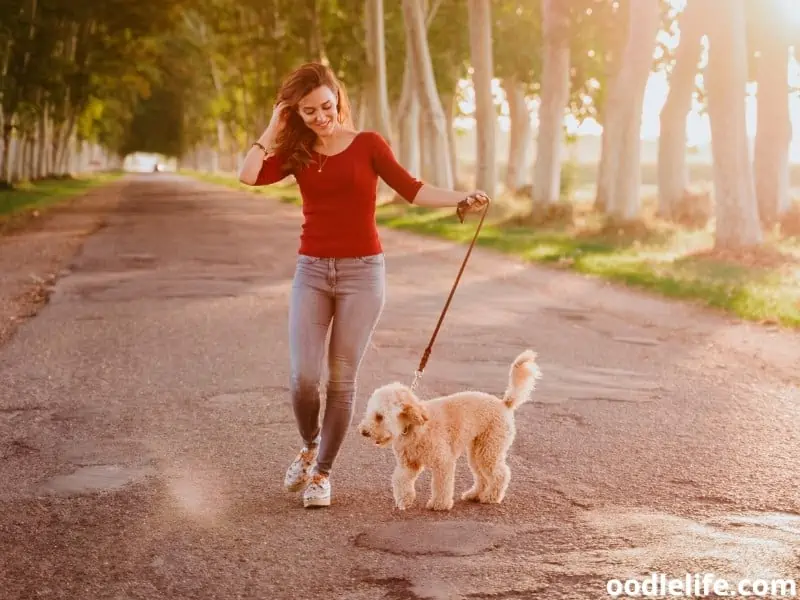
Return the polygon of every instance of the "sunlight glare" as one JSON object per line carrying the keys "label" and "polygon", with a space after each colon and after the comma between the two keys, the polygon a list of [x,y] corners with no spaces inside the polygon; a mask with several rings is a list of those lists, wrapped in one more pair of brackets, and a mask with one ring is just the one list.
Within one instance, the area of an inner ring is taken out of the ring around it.
{"label": "sunlight glare", "polygon": [[776,4],[785,17],[786,24],[793,30],[796,31],[800,28],[800,6],[796,0],[774,0]]}

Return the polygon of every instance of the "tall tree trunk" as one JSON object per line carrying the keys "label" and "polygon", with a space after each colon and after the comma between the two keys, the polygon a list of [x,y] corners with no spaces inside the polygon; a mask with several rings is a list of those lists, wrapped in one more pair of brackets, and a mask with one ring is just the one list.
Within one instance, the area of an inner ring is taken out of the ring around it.
{"label": "tall tree trunk", "polygon": [[560,199],[560,184],[561,158],[564,136],[563,127],[570,86],[569,9],[557,0],[543,0],[542,5],[542,16],[544,28],[544,58],[540,100],[536,158],[534,165],[532,189],[533,204],[554,205]]}
{"label": "tall tree trunk", "polygon": [[70,110],[66,122],[62,125],[57,144],[55,163],[55,168],[58,173],[65,173],[68,169],[68,164],[66,157],[71,139],[75,128],[77,116],[74,111]]}
{"label": "tall tree trunk", "polygon": [[791,206],[789,168],[789,149],[791,142],[791,121],[789,107],[789,93],[788,73],[790,41],[787,28],[780,19],[784,16],[774,2],[765,2],[760,7],[760,24],[761,55],[758,60],[757,77],[757,127],[754,146],[754,171],[755,193],[762,226],[770,227],[777,223]]}
{"label": "tall tree trunk", "polygon": [[[713,162],[716,221],[715,245],[718,249],[742,247],[761,244],[763,240],[755,196],[753,175],[749,155],[746,127],[745,104],[747,73],[746,27],[744,0],[727,0],[725,11],[715,11],[713,20],[709,22],[709,56],[705,80],[707,92]],[[715,6],[715,0],[700,0],[709,3],[709,7]]]}
{"label": "tall tree trunk", "polygon": [[456,132],[454,122],[457,112],[457,91],[453,89],[453,92],[444,96],[442,100],[445,110],[450,165],[454,187],[458,187],[460,183],[459,178],[459,167],[457,145]]}
{"label": "tall tree trunk", "polygon": [[397,121],[396,130],[398,134],[398,160],[413,176],[420,176],[420,106],[413,73],[413,62],[409,51],[406,51],[405,64],[400,98],[396,109]]}
{"label": "tall tree trunk", "polygon": [[[421,107],[417,78],[414,72],[414,63],[409,43],[407,35],[403,79],[400,98],[397,104],[395,130],[399,138],[398,149],[399,160],[413,175],[424,178],[422,166],[423,162],[422,155],[424,144],[421,143],[423,130],[423,125],[421,119]],[[436,0],[428,11],[426,19],[426,33],[442,1]]]}
{"label": "tall tree trunk", "polygon": [[660,115],[660,125],[658,163],[658,193],[659,203],[658,214],[664,218],[671,219],[673,209],[682,198],[689,185],[689,177],[686,162],[686,134],[687,118],[691,108],[692,101],[702,48],[702,39],[705,27],[702,4],[689,0],[679,18],[680,40],[675,56],[675,64],[669,80],[669,91],[663,108]]}
{"label": "tall tree trunk", "polygon": [[434,126],[430,121],[427,113],[421,110],[418,124],[420,144],[419,148],[420,156],[420,171],[423,179],[432,180],[437,177],[436,173],[437,165],[433,147],[436,139],[436,132]]}
{"label": "tall tree trunk", "polygon": [[0,151],[0,181],[10,181],[6,176],[9,151],[9,142],[13,114],[6,114],[5,105],[5,96],[8,92],[7,89],[8,85],[7,76],[8,68],[10,60],[12,47],[12,37],[8,36],[2,55],[2,60],[0,60],[0,139],[2,139],[2,151]]}
{"label": "tall tree trunk", "polygon": [[492,197],[496,194],[497,179],[496,170],[496,134],[497,120],[492,91],[493,68],[491,20],[491,0],[469,0],[468,8],[469,22],[470,57],[473,68],[472,82],[475,91],[476,141],[477,145],[476,186]]}
{"label": "tall tree trunk", "polygon": [[36,125],[37,131],[36,138],[36,142],[38,146],[36,154],[36,163],[34,170],[37,178],[42,178],[47,176],[47,145],[49,140],[47,115],[48,109],[48,102],[41,103],[42,111]]}
{"label": "tall tree trunk", "polygon": [[309,0],[310,21],[309,42],[309,55],[311,61],[318,61],[324,64],[328,64],[328,60],[325,52],[324,41],[321,28],[320,7],[321,0]]}
{"label": "tall tree trunk", "polygon": [[660,24],[660,0],[637,0],[629,3],[629,21],[631,25],[619,75],[616,82],[615,104],[608,109],[618,114],[607,125],[619,128],[613,137],[618,146],[607,149],[617,155],[616,169],[609,174],[611,189],[607,191],[608,202],[606,211],[613,220],[623,222],[635,221],[640,215],[641,205],[641,129],[644,94],[653,63],[652,54]]}
{"label": "tall tree trunk", "polygon": [[408,42],[414,64],[414,74],[423,109],[423,122],[432,126],[432,143],[429,156],[426,149],[426,160],[433,168],[433,174],[429,181],[433,185],[449,189],[453,188],[453,177],[449,157],[449,143],[446,128],[446,118],[436,86],[426,33],[425,14],[421,0],[403,0],[404,23]]}
{"label": "tall tree trunk", "polygon": [[3,135],[4,141],[3,173],[1,178],[6,182],[11,183],[13,179],[13,169],[15,157],[15,136],[12,136],[14,115],[10,114],[7,121],[4,125]]}
{"label": "tall tree trunk", "polygon": [[29,158],[30,135],[26,132],[22,132],[17,140],[17,146],[15,172],[14,177],[16,181],[22,182],[28,180],[33,180],[30,170],[25,167],[29,165],[28,156]]}
{"label": "tall tree trunk", "polygon": [[504,81],[504,88],[509,108],[510,126],[507,167],[505,181],[506,188],[512,193],[521,188],[524,183],[524,174],[527,163],[527,151],[533,134],[531,120],[531,116],[526,103],[524,86],[515,76]]}
{"label": "tall tree trunk", "polygon": [[383,0],[366,0],[365,9],[367,48],[367,61],[369,65],[368,84],[372,90],[372,101],[366,108],[373,111],[373,118],[375,129],[392,145],[392,132],[388,96],[385,44]]}

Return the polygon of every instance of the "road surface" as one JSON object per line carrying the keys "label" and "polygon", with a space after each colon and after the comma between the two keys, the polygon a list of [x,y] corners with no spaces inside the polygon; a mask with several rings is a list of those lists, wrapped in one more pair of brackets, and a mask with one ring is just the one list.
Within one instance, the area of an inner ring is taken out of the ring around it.
{"label": "road surface", "polygon": [[[301,219],[297,207],[173,175],[132,175],[55,219],[92,215],[103,223],[63,258],[46,306],[19,326],[0,349],[0,582],[1,598],[140,599],[440,599],[607,598],[607,580],[711,573],[734,586],[743,578],[800,579],[800,394],[798,390],[800,347],[797,334],[745,324],[689,305],[672,303],[568,273],[537,268],[483,249],[475,249],[432,353],[420,389],[426,397],[472,387],[502,394],[510,361],[526,346],[539,351],[543,377],[534,402],[520,409],[507,500],[497,507],[457,502],[451,513],[427,512],[428,475],[417,483],[421,503],[405,513],[393,510],[390,486],[393,456],[358,437],[355,427],[370,389],[392,380],[410,382],[464,255],[465,247],[394,231],[383,231],[390,285],[387,305],[362,368],[356,417],[333,474],[333,506],[320,510],[304,510],[300,495],[282,491],[283,473],[299,447],[288,397],[287,303]],[[457,495],[471,484],[464,462],[458,470]],[[38,244],[44,229],[13,244]]]}

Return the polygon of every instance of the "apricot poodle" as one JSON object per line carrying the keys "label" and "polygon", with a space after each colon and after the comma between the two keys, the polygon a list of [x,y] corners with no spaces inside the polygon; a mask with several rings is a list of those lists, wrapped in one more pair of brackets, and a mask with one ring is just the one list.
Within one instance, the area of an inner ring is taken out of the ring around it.
{"label": "apricot poodle", "polygon": [[469,466],[474,478],[474,485],[462,495],[462,499],[487,503],[499,503],[503,501],[510,478],[510,470],[505,460],[516,435],[514,411],[529,399],[541,375],[534,350],[526,350],[517,357],[510,367],[508,385],[503,398],[479,391],[464,391],[425,401],[420,400],[408,386],[395,382],[376,389],[368,401],[363,419],[359,425],[359,432],[380,447],[392,446],[396,459],[396,467],[391,481],[396,508],[403,510],[412,506],[416,497],[415,482],[425,468],[430,468],[432,475],[432,488],[427,508],[435,510],[450,510],[453,506],[455,467],[462,453],[466,453]]}

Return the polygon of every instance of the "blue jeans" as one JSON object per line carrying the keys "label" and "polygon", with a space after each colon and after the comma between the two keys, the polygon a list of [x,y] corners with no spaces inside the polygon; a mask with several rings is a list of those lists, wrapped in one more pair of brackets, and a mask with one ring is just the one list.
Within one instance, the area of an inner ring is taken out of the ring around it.
{"label": "blue jeans", "polygon": [[[290,391],[295,417],[302,440],[309,447],[319,444],[316,469],[322,473],[329,473],[352,420],[357,377],[360,365],[385,303],[385,263],[383,254],[353,258],[321,258],[299,255],[293,282],[289,314],[289,335],[291,372]],[[319,421],[320,403],[319,388],[329,329],[331,338],[328,350],[328,380],[326,384],[326,407],[321,426]]]}

